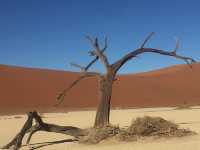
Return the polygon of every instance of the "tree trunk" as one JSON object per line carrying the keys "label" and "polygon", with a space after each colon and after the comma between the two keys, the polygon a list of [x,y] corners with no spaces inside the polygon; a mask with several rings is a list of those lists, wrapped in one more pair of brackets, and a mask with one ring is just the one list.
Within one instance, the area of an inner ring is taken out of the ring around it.
{"label": "tree trunk", "polygon": [[113,76],[109,74],[105,74],[107,75],[100,77],[99,84],[99,89],[100,87],[99,94],[99,103],[96,114],[95,120],[94,127],[101,127],[105,126],[109,124],[110,108],[111,97],[112,93],[112,88]]}

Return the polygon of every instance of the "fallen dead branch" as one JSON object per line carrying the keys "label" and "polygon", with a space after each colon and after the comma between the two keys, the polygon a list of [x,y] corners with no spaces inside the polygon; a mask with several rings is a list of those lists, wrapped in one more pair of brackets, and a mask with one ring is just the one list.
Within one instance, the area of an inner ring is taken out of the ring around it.
{"label": "fallen dead branch", "polygon": [[[80,137],[84,135],[84,130],[81,129],[76,127],[70,126],[61,126],[53,124],[50,124],[43,122],[42,118],[40,117],[36,111],[32,112],[29,112],[28,114],[28,118],[24,125],[18,134],[6,145],[1,148],[4,149],[13,148],[13,150],[17,150],[21,147],[23,138],[25,134],[29,133],[29,134],[28,138],[26,142],[28,145],[30,141],[33,134],[39,131],[53,132],[58,133],[69,135],[74,137],[75,139]],[[36,124],[34,126],[33,124],[33,120],[35,120]]]}

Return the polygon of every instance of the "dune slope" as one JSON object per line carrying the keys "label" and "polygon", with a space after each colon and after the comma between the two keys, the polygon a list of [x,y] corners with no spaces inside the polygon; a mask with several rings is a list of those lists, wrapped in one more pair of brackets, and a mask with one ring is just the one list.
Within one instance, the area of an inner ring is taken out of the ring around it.
{"label": "dune slope", "polygon": [[[185,102],[194,105],[200,104],[200,64],[197,63],[193,65],[192,69],[185,65],[179,65],[154,71],[136,74],[122,75],[118,77],[113,86],[112,106],[117,107],[148,107],[171,106],[179,105]],[[71,72],[28,68],[0,65],[0,113],[8,113],[23,112],[35,109],[39,109],[41,111],[50,111],[55,109],[53,106],[55,103],[56,95],[65,87],[71,84],[80,74]],[[62,106],[66,109],[78,108],[92,108],[97,106],[98,102],[98,84],[97,79],[93,78],[83,80],[80,84],[75,87],[66,95],[65,100]],[[64,109],[60,107],[56,109]]]}

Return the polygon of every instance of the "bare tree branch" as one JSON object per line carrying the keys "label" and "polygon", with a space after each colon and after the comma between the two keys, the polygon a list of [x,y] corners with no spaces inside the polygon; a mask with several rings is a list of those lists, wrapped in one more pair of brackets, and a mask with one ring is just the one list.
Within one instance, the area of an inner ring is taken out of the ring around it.
{"label": "bare tree branch", "polygon": [[[87,71],[99,58],[99,56],[97,56],[85,67],[75,63],[70,63],[71,65],[78,68],[82,71]],[[104,40],[104,47],[101,51],[101,53],[104,53],[108,46],[108,40],[107,35]],[[85,37],[90,41],[93,46],[94,44],[94,42],[92,38],[88,36]],[[95,56],[95,55],[94,51],[90,51],[88,52],[91,56]]]}
{"label": "bare tree branch", "polygon": [[175,49],[171,52],[175,54],[176,54],[178,49],[179,49],[180,45],[180,41],[177,37],[176,42],[176,44]]}
{"label": "bare tree branch", "polygon": [[143,49],[145,45],[155,33],[156,32],[153,32],[149,34],[145,39],[140,48],[142,49],[142,47]]}
{"label": "bare tree branch", "polygon": [[179,48],[180,42],[181,41],[177,40],[175,48],[171,51],[166,51],[161,49],[149,48],[145,48],[143,47],[153,34],[150,34],[145,40],[140,48],[133,51],[127,54],[123,57],[111,65],[111,66],[114,70],[115,73],[128,61],[133,58],[136,57],[141,54],[144,53],[148,52],[155,53],[168,56],[174,57],[178,59],[180,59],[184,61],[191,66],[192,63],[196,62],[193,58],[189,57],[187,57],[179,55],[176,53],[178,48]]}
{"label": "bare tree branch", "polygon": [[100,58],[96,56],[85,68],[86,71]]}
{"label": "bare tree branch", "polygon": [[95,72],[84,72],[83,75],[82,75],[74,81],[67,87],[58,94],[57,98],[56,98],[58,102],[54,105],[57,106],[61,104],[64,100],[64,98],[67,92],[70,90],[82,80],[85,78],[89,77],[93,77],[97,75],[99,75]]}
{"label": "bare tree branch", "polygon": [[86,68],[78,64],[74,63],[70,63],[70,65],[71,65],[78,68],[83,72],[87,70],[84,69]]}
{"label": "bare tree branch", "polygon": [[94,42],[92,37],[88,36],[86,36],[86,40],[87,39],[90,41],[91,45],[94,45]]}
{"label": "bare tree branch", "polygon": [[[87,71],[99,58],[98,54],[86,67],[80,65],[75,63],[71,63],[71,65],[80,69],[84,74],[82,75],[74,81],[72,82],[70,86],[66,88],[59,93],[56,99],[57,99],[58,103],[54,106],[57,106],[63,102],[64,100],[64,98],[67,92],[71,89],[82,80],[87,77],[90,77],[95,76],[100,74],[93,72],[87,72]],[[107,35],[105,38],[104,48],[101,50],[98,49],[103,56],[103,52],[107,49],[108,44],[107,43]],[[88,36],[86,37],[92,44],[93,46],[94,44],[94,43],[93,39]],[[98,45],[98,41],[96,41],[96,45],[99,49]]]}
{"label": "bare tree branch", "polygon": [[108,44],[108,38],[106,34],[104,41],[104,48],[102,50],[103,52],[106,48],[107,50]]}

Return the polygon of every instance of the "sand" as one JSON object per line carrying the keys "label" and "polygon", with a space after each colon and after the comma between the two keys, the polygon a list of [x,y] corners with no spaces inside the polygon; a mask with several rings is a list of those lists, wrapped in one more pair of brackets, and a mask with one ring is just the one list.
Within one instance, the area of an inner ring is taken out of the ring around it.
{"label": "sand", "polygon": [[[189,150],[193,149],[196,150],[200,149],[200,135],[189,136],[180,138],[173,138],[151,139],[145,139],[134,142],[121,142],[111,139],[112,140],[107,140],[95,145],[87,145],[75,143],[68,142],[62,143],[57,142],[57,144],[53,143],[46,143],[49,142],[53,142],[72,138],[72,137],[54,133],[37,132],[33,137],[31,142],[33,147],[41,147],[37,149],[46,150],[134,150]],[[148,115],[149,116],[159,116],[174,122],[181,126],[179,127],[188,128],[200,134],[200,107],[195,107],[191,109],[176,110],[171,107],[164,108],[151,108],[137,109],[133,109],[111,110],[111,124],[117,124],[121,127],[128,126],[134,118]],[[45,116],[44,120],[49,122],[58,124],[63,125],[70,125],[85,128],[92,126],[95,115],[95,111],[73,111],[75,112],[61,113],[48,113],[42,114]],[[1,146],[7,143],[18,131],[25,121],[26,117],[25,115],[13,115],[11,116],[0,116],[0,144]],[[29,149],[25,145],[22,149],[23,150]],[[41,144],[35,144],[39,142]]]}

